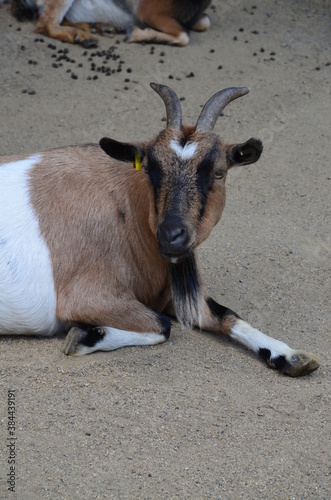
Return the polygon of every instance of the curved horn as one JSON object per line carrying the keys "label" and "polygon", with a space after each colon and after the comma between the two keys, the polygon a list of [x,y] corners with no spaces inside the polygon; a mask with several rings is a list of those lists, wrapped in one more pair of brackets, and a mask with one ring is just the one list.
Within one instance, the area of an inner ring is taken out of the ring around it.
{"label": "curved horn", "polygon": [[213,130],[216,122],[223,110],[230,102],[239,97],[246,95],[250,89],[247,87],[240,88],[230,88],[224,89],[218,92],[211,97],[204,106],[198,119],[195,130],[198,131],[209,131]]}
{"label": "curved horn", "polygon": [[177,130],[181,130],[182,122],[182,111],[180,102],[175,92],[171,89],[168,86],[154,83],[150,83],[151,88],[158,93],[164,102],[166,108],[167,120],[167,128],[171,128]]}

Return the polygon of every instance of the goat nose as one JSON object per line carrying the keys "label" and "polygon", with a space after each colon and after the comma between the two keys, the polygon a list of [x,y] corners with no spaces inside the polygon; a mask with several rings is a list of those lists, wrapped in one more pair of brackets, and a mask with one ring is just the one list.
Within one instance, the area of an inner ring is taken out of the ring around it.
{"label": "goat nose", "polygon": [[188,248],[189,238],[188,231],[186,227],[182,222],[179,217],[175,216],[168,216],[159,227],[157,235],[161,251],[165,254],[178,254],[185,253]]}
{"label": "goat nose", "polygon": [[185,237],[186,232],[184,227],[174,227],[168,226],[170,227],[163,227],[161,230],[162,236],[165,241],[169,244],[178,244],[182,242]]}

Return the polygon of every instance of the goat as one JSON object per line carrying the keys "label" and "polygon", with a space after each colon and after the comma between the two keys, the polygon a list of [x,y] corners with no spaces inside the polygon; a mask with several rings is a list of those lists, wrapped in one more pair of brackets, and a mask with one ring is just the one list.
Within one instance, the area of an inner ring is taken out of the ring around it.
{"label": "goat", "polygon": [[244,321],[232,310],[219,304],[208,295],[200,275],[196,249],[208,236],[221,217],[225,203],[225,180],[229,169],[237,165],[247,165],[256,162],[262,153],[262,141],[252,138],[241,144],[225,144],[213,131],[217,118],[230,102],[248,93],[248,88],[230,88],[219,91],[209,99],[203,108],[195,126],[183,126],[181,104],[175,92],[165,85],[152,83],[151,87],[160,95],[166,107],[167,125],[154,139],[145,142],[125,143],[108,138],[101,139],[99,144],[65,147],[20,157],[2,157],[0,170],[0,334],[31,334],[47,336],[62,331],[68,332],[63,352],[68,355],[83,355],[99,350],[112,350],[125,346],[158,344],[167,340],[170,334],[171,316],[187,327],[196,327],[230,337],[252,350],[265,360],[269,366],[291,376],[306,375],[319,367],[318,358],[312,354],[291,349],[287,344],[269,337]]}
{"label": "goat", "polygon": [[70,43],[80,43],[86,47],[92,47],[97,45],[97,38],[91,33],[90,24],[96,22],[96,28],[102,31],[101,25],[108,24],[118,32],[127,32],[126,41],[131,42],[153,42],[184,46],[189,43],[189,30],[204,31],[210,27],[210,18],[204,11],[210,4],[212,0],[95,0],[13,0],[12,7],[12,12],[18,19],[31,18],[34,12],[40,15],[35,32]]}

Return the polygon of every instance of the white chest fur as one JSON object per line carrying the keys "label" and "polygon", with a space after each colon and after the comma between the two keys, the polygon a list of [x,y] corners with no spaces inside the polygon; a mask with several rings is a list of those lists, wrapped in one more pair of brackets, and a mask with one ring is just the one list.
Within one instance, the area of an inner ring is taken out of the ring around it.
{"label": "white chest fur", "polygon": [[0,334],[29,334],[52,335],[59,327],[56,317],[56,299],[51,262],[48,248],[40,233],[38,221],[30,203],[29,192],[29,172],[40,158],[38,154],[22,160],[0,166]]}

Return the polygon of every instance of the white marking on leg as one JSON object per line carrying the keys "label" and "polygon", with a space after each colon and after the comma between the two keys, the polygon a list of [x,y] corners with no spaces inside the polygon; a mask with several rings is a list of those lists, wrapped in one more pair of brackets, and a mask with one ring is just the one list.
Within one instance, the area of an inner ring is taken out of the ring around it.
{"label": "white marking on leg", "polygon": [[231,338],[232,338],[258,354],[260,349],[268,349],[271,354],[270,358],[274,358],[281,355],[286,356],[290,355],[293,351],[288,345],[281,341],[272,338],[266,335],[257,329],[254,328],[243,320],[237,320],[237,321],[231,330]]}
{"label": "white marking on leg", "polygon": [[194,155],[196,151],[197,147],[197,144],[193,143],[188,143],[183,146],[183,147],[174,139],[170,142],[170,146],[172,150],[176,153],[179,158],[185,161],[191,159]]}
{"label": "white marking on leg", "polygon": [[173,39],[173,44],[175,44],[181,46],[186,46],[189,44],[190,38],[188,34],[188,33],[182,31],[178,37]]}
{"label": "white marking on leg", "polygon": [[0,166],[0,198],[1,202],[0,215],[0,334],[27,334],[50,335],[60,328],[56,318],[56,298],[51,261],[48,248],[40,233],[39,224],[31,204],[29,194],[29,171],[41,160],[41,155],[35,155],[27,158]]}
{"label": "white marking on leg", "polygon": [[151,333],[140,333],[132,331],[127,331],[118,329],[111,327],[102,327],[105,333],[101,340],[97,341],[95,345],[90,347],[83,344],[79,345],[75,354],[80,355],[88,354],[95,351],[110,351],[129,346],[135,346],[154,345],[165,342],[166,338],[163,334]]}

